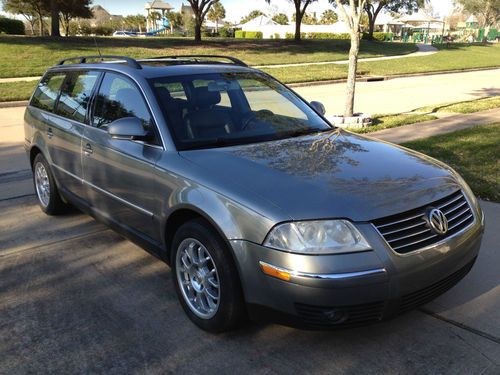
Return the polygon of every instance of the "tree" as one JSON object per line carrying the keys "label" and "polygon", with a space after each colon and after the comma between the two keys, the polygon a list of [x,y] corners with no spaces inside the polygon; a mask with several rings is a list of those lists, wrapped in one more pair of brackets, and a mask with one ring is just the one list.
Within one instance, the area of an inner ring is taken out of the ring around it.
{"label": "tree", "polygon": [[173,32],[174,28],[178,28],[182,26],[184,23],[183,16],[180,12],[176,12],[168,11],[165,15],[170,24],[171,32]]}
{"label": "tree", "polygon": [[34,24],[38,21],[39,25],[39,29],[40,35],[43,35],[44,27],[44,19],[47,15],[47,5],[45,0],[3,0],[3,9],[7,12],[21,15],[29,22],[34,34]]}
{"label": "tree", "polygon": [[349,0],[349,10],[344,5],[343,0],[329,0],[330,2],[335,4],[339,11],[342,19],[349,29],[351,46],[350,45],[349,58],[349,63],[347,83],[346,102],[344,116],[349,117],[353,117],[356,78],[358,57],[360,45],[361,27],[360,27],[363,10],[368,0]]}
{"label": "tree", "polygon": [[259,10],[253,10],[246,16],[241,19],[240,23],[243,24],[244,24],[252,20],[253,19],[266,14]]}
{"label": "tree", "polygon": [[91,0],[58,0],[59,5],[59,9],[61,16],[61,20],[66,36],[69,36],[70,22],[73,18],[83,18],[83,19],[92,17],[92,13],[90,9]]}
{"label": "tree", "polygon": [[213,3],[213,4],[210,8],[210,9],[207,15],[207,18],[211,21],[215,22],[216,26],[215,30],[218,34],[218,27],[219,21],[223,20],[226,16],[226,11],[222,4],[221,4],[219,0],[218,0]]}
{"label": "tree", "polygon": [[[302,19],[302,24],[309,25],[315,25],[319,24],[319,21],[317,19],[315,14],[313,13],[314,14],[305,13]],[[294,13],[292,17],[292,19],[295,23],[296,21],[296,14]]]}
{"label": "tree", "polygon": [[[313,2],[317,0],[287,0],[294,3],[295,9],[295,41],[300,41],[301,39],[301,27],[302,21],[306,13],[307,7]],[[271,0],[265,0],[270,4]]]}
{"label": "tree", "polygon": [[141,32],[144,27],[146,23],[146,17],[140,14],[136,14],[138,15],[129,15],[124,18],[124,21],[127,26],[128,27],[138,31]]}
{"label": "tree", "polygon": [[219,0],[188,0],[189,4],[190,4],[194,14],[195,26],[195,41],[201,41],[201,31],[202,25],[207,14],[212,5]]}
{"label": "tree", "polygon": [[480,22],[480,26],[487,28],[495,25],[500,22],[500,0],[458,0],[458,3],[462,5],[465,12],[478,16]]}
{"label": "tree", "polygon": [[288,16],[287,15],[283,13],[279,13],[279,14],[274,15],[272,19],[275,22],[281,25],[287,25],[289,22]]}
{"label": "tree", "polygon": [[338,20],[338,15],[333,10],[329,9],[327,10],[326,10],[322,13],[320,21],[321,24],[333,24],[337,22]]}
{"label": "tree", "polygon": [[[383,10],[390,12],[399,13],[404,12],[409,13],[417,11],[421,7],[423,7],[429,0],[366,0],[365,4],[363,8],[368,18],[368,34],[370,39],[372,39],[376,20],[380,12]],[[349,6],[349,0],[341,0],[341,3]]]}

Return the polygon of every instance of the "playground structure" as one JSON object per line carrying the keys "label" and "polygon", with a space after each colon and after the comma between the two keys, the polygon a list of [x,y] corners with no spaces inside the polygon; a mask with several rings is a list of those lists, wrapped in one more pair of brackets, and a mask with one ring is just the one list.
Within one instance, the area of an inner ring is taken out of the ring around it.
{"label": "playground structure", "polygon": [[[170,27],[170,23],[166,17],[166,13],[170,12],[174,7],[167,3],[161,0],[154,0],[145,4],[145,9],[147,12],[147,32],[154,35],[162,33],[166,33]],[[154,17],[155,13],[160,16],[156,19]]]}
{"label": "playground structure", "polygon": [[456,41],[461,42],[481,42],[485,40],[492,42],[496,40],[500,35],[500,34],[496,28],[481,28],[477,19],[475,16],[471,15],[466,21],[464,26],[459,24],[458,31],[456,34],[458,37]]}

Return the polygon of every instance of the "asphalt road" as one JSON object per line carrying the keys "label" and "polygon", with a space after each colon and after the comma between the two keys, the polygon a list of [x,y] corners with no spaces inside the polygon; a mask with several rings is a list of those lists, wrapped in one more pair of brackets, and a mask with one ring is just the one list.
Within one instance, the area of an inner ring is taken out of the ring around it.
{"label": "asphalt road", "polygon": [[[399,78],[378,82],[358,82],[356,88],[355,111],[373,115],[378,114],[398,113],[410,111],[425,106],[476,99],[484,96],[500,95],[500,69],[482,71],[412,77]],[[322,102],[326,107],[327,115],[342,114],[345,102],[345,84],[329,84],[316,86],[300,87],[294,89],[306,99],[310,101],[316,100]]]}
{"label": "asphalt road", "polygon": [[500,374],[500,251],[500,205],[483,202],[488,224],[481,253],[472,272],[454,288],[424,308],[390,321],[362,328],[332,332],[303,331],[272,324],[250,324],[236,332],[215,336],[200,331],[184,316],[171,284],[171,271],[166,265],[89,217],[76,212],[60,217],[46,217],[37,207],[29,178],[29,168],[22,146],[22,123],[17,109],[0,109],[0,374],[49,373],[187,373],[294,373],[479,374]]}

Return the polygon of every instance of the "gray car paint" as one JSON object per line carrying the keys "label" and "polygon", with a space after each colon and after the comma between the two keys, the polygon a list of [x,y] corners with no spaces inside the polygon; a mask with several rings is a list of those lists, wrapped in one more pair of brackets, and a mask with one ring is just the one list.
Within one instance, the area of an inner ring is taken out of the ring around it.
{"label": "gray car paint", "polygon": [[[59,186],[82,199],[97,216],[112,221],[126,231],[137,232],[167,250],[165,232],[171,216],[180,210],[190,210],[206,217],[229,243],[242,279],[246,301],[293,313],[293,301],[300,300],[305,303],[349,303],[390,298],[418,287],[451,273],[476,255],[479,249],[483,225],[480,208],[468,187],[462,184],[450,168],[428,157],[400,147],[343,131],[334,131],[278,141],[238,146],[177,152],[168,129],[168,125],[147,82],[148,77],[164,74],[186,74],[194,69],[201,73],[220,71],[249,71],[245,68],[218,66],[189,66],[145,69],[141,72],[118,64],[87,64],[86,68],[119,72],[133,79],[141,89],[154,116],[162,142],[161,147],[155,147],[136,141],[112,140],[106,132],[81,124],[71,126],[73,137],[81,136],[82,140],[57,145],[58,140],[46,136],[51,114],[29,106],[25,115],[25,135],[29,152],[35,147],[43,153],[53,168],[58,170],[57,179]],[[430,248],[404,256],[394,253],[368,221],[420,207],[462,188],[472,205],[476,223],[464,233]],[[374,250],[362,253],[322,256],[296,255],[260,246],[271,229],[279,223],[292,220],[326,219],[345,218],[354,221]],[[337,289],[334,295],[329,292],[332,282],[302,281],[302,285],[271,279],[261,273],[257,263],[261,260],[293,270],[315,273],[338,273],[383,268],[387,272],[360,279],[333,282]],[[75,155],[61,161],[49,150],[53,147],[69,150]],[[72,173],[67,163],[80,163],[82,174]],[[91,143],[93,154],[85,155],[82,151],[86,143]],[[62,130],[69,129],[58,119]],[[55,70],[67,70],[73,67],[65,66]]]}

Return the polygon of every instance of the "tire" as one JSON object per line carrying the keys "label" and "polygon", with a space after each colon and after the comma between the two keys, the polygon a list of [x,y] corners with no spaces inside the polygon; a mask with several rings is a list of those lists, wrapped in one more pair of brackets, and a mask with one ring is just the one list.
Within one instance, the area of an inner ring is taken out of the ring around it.
{"label": "tire", "polygon": [[39,205],[43,212],[49,215],[55,215],[63,213],[66,210],[67,206],[61,199],[56,183],[48,163],[42,154],[40,152],[35,158],[32,166],[33,174],[33,182],[35,191]]}
{"label": "tire", "polygon": [[211,333],[219,333],[234,329],[244,320],[245,310],[242,291],[236,267],[228,247],[215,230],[203,219],[196,219],[183,224],[177,231],[173,240],[171,259],[174,286],[183,309],[190,319],[200,328]]}

